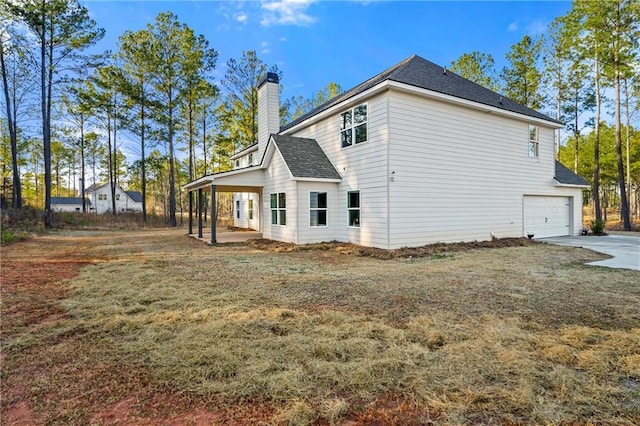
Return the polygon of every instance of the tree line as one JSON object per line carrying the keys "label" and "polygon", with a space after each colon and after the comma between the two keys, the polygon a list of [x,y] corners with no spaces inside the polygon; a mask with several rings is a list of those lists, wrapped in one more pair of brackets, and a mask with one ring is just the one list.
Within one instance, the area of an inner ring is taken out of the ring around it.
{"label": "tree line", "polygon": [[[0,8],[2,22],[0,60],[3,83],[3,112],[0,151],[2,155],[2,195],[11,194],[11,207],[21,208],[24,202],[45,207],[45,226],[51,226],[51,196],[84,194],[87,184],[108,181],[112,191],[112,212],[116,214],[115,191],[118,184],[142,191],[143,217],[146,221],[148,200],[159,206],[170,224],[176,226],[176,213],[183,202],[178,190],[179,186],[199,176],[230,169],[229,156],[254,142],[257,135],[257,83],[267,71],[280,73],[276,67],[268,69],[254,51],[243,52],[240,58],[228,60],[226,76],[218,85],[212,77],[218,54],[205,38],[183,23],[172,12],[161,13],[143,29],[126,32],[119,37],[117,51],[97,54],[86,54],[106,33],[89,16],[88,9],[74,0],[26,0],[2,4]],[[295,98],[284,102],[282,114],[284,120],[291,119],[316,101]],[[136,141],[135,160],[127,163],[123,141]]]}
{"label": "tree line", "polygon": [[[146,221],[148,210],[162,213],[170,224],[176,225],[176,214],[187,203],[179,190],[180,185],[201,176],[231,169],[229,156],[257,140],[257,82],[269,71],[285,77],[277,67],[268,68],[255,51],[245,51],[237,58],[227,60],[225,76],[217,83],[213,77],[219,55],[209,42],[170,12],[161,13],[144,28],[120,35],[116,51],[97,54],[86,53],[105,35],[77,0],[24,0],[0,5],[0,60],[3,87],[0,144],[1,196],[16,209],[27,203],[45,208],[45,226],[51,226],[51,197],[82,195],[90,183],[109,182],[113,192],[118,184],[143,193],[143,217]],[[638,214],[638,188],[640,184],[640,143],[633,121],[637,122],[640,94],[638,39],[638,2],[631,1],[596,2],[576,0],[567,16],[558,17],[549,27],[546,36],[526,36],[506,53],[506,66],[497,73],[492,55],[480,52],[465,53],[451,63],[451,70],[536,110],[541,110],[568,124],[558,143],[558,159],[592,182],[591,200],[596,220],[602,220],[602,196],[608,205],[618,205],[625,227],[630,226],[631,212]],[[281,114],[283,125],[342,92],[340,85],[331,82],[317,94],[308,98],[300,96],[282,101]],[[610,112],[613,122],[607,123],[603,117]]]}
{"label": "tree line", "polygon": [[[474,52],[463,55],[452,63],[452,70],[478,83],[497,91],[522,104],[536,110],[543,110],[549,115],[566,124],[564,138],[557,137],[558,159],[575,172],[588,179],[592,186],[589,198],[596,222],[602,223],[606,218],[606,209],[601,204],[604,197],[606,207],[617,207],[625,230],[631,229],[632,216],[640,217],[640,141],[637,129],[633,125],[640,117],[640,58],[638,42],[640,38],[640,3],[633,0],[610,0],[603,2],[587,0],[574,0],[570,12],[553,20],[544,36],[534,37],[527,35],[506,54],[507,65],[500,72],[496,72],[491,54]],[[607,114],[611,117],[612,123],[605,120]]]}

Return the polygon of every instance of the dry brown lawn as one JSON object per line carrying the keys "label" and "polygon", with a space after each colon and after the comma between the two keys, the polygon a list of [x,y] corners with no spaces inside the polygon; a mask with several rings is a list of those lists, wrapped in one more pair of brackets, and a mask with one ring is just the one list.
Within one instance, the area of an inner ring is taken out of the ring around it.
{"label": "dry brown lawn", "polygon": [[584,266],[602,256],[582,249],[535,244],[497,248],[466,247],[413,252],[389,259],[376,259],[370,251],[347,245],[329,244],[302,249],[266,244],[209,246],[191,239],[181,229],[55,233],[1,248],[2,262],[2,407],[0,424],[608,424],[633,425],[640,422],[640,272]]}

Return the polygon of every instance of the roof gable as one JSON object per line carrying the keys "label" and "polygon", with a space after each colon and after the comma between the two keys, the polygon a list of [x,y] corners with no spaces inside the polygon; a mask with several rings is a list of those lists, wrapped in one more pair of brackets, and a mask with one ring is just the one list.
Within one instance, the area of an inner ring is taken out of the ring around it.
{"label": "roof gable", "polygon": [[556,160],[555,163],[555,180],[562,184],[569,185],[584,186],[589,187],[590,183]]}
{"label": "roof gable", "polygon": [[132,200],[135,202],[142,202],[142,194],[138,191],[125,191],[126,195]]}
{"label": "roof gable", "polygon": [[90,192],[94,192],[107,186],[108,184],[108,182],[104,182],[106,183],[96,183],[91,185],[87,188],[85,189],[85,193]]}
{"label": "roof gable", "polygon": [[301,138],[282,135],[272,135],[271,140],[277,147],[284,161],[294,178],[329,179],[341,179],[341,177],[318,143],[313,139]]}
{"label": "roof gable", "polygon": [[283,127],[281,131],[288,129],[338,104],[366,91],[384,81],[389,80],[419,88],[490,106],[507,111],[512,112],[558,124],[562,123],[512,100],[480,85],[462,77],[457,74],[416,55],[414,55],[353,88],[337,96],[307,113]]}

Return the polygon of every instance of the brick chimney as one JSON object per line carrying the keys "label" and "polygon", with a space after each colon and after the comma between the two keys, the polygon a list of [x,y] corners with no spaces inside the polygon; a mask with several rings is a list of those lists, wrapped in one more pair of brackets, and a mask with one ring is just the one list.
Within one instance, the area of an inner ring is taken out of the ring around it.
{"label": "brick chimney", "polygon": [[257,160],[261,161],[268,141],[271,134],[278,133],[280,129],[279,78],[277,74],[269,72],[258,84],[258,145]]}

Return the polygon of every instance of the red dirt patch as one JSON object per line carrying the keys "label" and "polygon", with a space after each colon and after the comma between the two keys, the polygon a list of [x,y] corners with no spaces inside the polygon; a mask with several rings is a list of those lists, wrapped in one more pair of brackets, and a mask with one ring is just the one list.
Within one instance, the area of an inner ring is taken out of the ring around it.
{"label": "red dirt patch", "polygon": [[80,327],[61,306],[69,291],[64,283],[78,274],[81,268],[99,261],[105,261],[107,256],[86,261],[88,249],[95,248],[96,240],[68,237],[62,238],[38,238],[0,248],[1,260],[1,333],[3,348],[0,361],[2,369],[0,423],[9,425],[56,424],[188,425],[227,424],[233,425],[265,423],[274,415],[275,410],[270,403],[248,401],[232,404],[183,392],[157,383],[144,366],[132,364],[120,356],[98,336]]}

